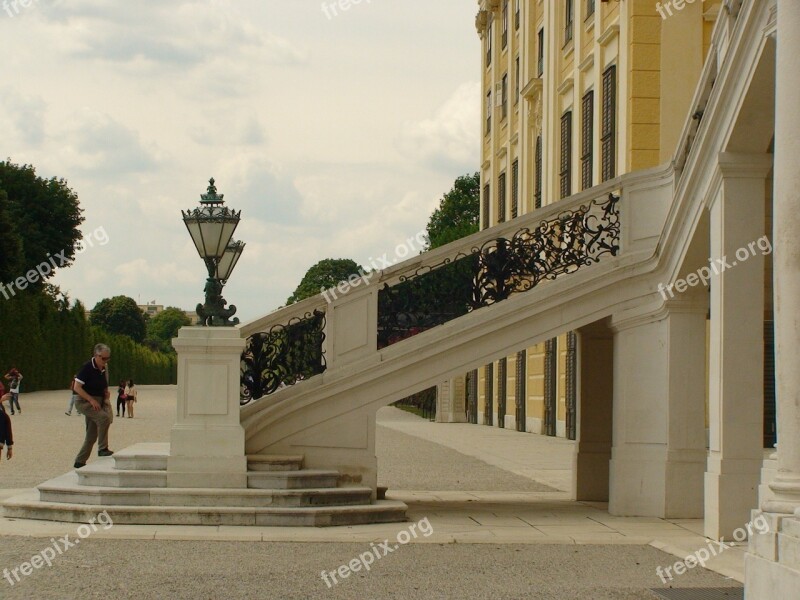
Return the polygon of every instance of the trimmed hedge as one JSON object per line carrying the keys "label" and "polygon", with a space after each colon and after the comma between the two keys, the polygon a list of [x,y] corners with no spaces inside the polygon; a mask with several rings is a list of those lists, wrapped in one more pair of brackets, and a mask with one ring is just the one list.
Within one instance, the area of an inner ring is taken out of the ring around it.
{"label": "trimmed hedge", "polygon": [[38,291],[24,291],[8,299],[0,297],[0,378],[14,365],[24,375],[22,393],[41,390],[66,389],[77,370],[91,357],[94,345],[101,342],[110,346],[112,353],[109,375],[112,387],[121,379],[132,379],[138,384],[175,384],[177,379],[177,355],[155,352],[125,336],[108,334],[102,329],[90,326],[86,319],[83,305],[78,301],[71,307],[66,299],[55,299]]}

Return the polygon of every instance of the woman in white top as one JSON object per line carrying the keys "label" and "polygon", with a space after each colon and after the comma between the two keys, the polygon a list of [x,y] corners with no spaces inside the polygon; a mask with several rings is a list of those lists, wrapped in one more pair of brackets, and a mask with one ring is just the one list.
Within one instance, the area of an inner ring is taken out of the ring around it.
{"label": "woman in white top", "polygon": [[138,393],[133,380],[129,380],[127,385],[125,388],[127,412],[128,412],[128,418],[134,418],[134,405],[137,400],[137,395]]}

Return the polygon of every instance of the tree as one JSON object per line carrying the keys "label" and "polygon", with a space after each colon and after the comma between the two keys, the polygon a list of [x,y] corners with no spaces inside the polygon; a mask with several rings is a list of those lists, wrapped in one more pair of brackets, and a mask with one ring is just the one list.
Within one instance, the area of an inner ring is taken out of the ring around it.
{"label": "tree", "polygon": [[[10,229],[21,241],[22,260],[21,273],[48,264],[61,268],[69,266],[74,259],[77,243],[82,237],[79,227],[83,219],[77,195],[68,186],[65,180],[53,178],[47,180],[37,176],[34,167],[30,165],[17,165],[8,161],[0,162],[0,188],[7,197],[7,210],[11,223]],[[41,280],[47,280],[55,271],[42,269]],[[32,286],[36,288],[42,286],[41,281]]]}
{"label": "tree", "polygon": [[335,287],[339,282],[347,280],[352,275],[364,274],[364,269],[351,259],[324,259],[309,268],[294,292],[287,300],[287,305],[295,303],[318,294],[323,290]]}
{"label": "tree", "polygon": [[90,314],[90,323],[101,328],[107,332],[113,334],[124,335],[139,343],[143,342],[146,331],[145,316],[132,298],[125,296],[115,296],[115,297],[103,299],[95,305]]}
{"label": "tree", "polygon": [[10,206],[6,192],[0,188],[0,283],[7,283],[24,273],[23,266],[22,241],[14,226],[13,220],[10,213]]}
{"label": "tree", "polygon": [[147,338],[145,341],[145,345],[152,342],[157,342],[160,350],[168,352],[172,350],[171,340],[176,337],[180,328],[191,324],[191,320],[182,309],[174,307],[168,307],[161,312],[150,318],[146,326]]}
{"label": "tree", "polygon": [[476,171],[473,175],[462,175],[456,179],[452,189],[443,196],[437,209],[432,213],[426,229],[429,242],[428,249],[433,249],[472,234],[478,231],[478,226],[480,206],[480,174]]}

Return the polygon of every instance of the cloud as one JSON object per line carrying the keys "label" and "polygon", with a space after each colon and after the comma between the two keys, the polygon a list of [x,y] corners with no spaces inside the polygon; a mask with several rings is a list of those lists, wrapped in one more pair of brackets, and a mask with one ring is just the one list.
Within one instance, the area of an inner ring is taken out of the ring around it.
{"label": "cloud", "polygon": [[254,26],[228,1],[129,2],[113,3],[96,0],[73,0],[53,5],[41,12],[42,17],[58,31],[57,35],[64,36],[73,56],[80,58],[115,63],[136,68],[175,69],[186,70],[213,63],[220,55],[233,62],[237,60],[272,65],[295,65],[305,62],[306,54],[283,38]]}
{"label": "cloud", "polygon": [[258,146],[267,143],[267,135],[261,122],[255,112],[245,116],[237,113],[231,113],[230,109],[215,113],[209,112],[203,115],[201,123],[194,126],[190,131],[190,137],[198,144],[217,148],[221,145],[240,146]]}
{"label": "cloud", "polygon": [[20,140],[24,145],[38,147],[44,142],[45,136],[44,122],[47,105],[40,96],[21,94],[9,86],[1,86],[0,91],[0,100],[11,125],[19,136]]}
{"label": "cloud", "polygon": [[108,115],[84,109],[62,132],[62,152],[66,162],[72,169],[85,174],[90,174],[103,179],[115,179],[119,176],[156,170],[159,162],[155,152],[145,148],[138,133],[126,127]]}
{"label": "cloud", "polygon": [[405,123],[397,145],[399,150],[405,155],[419,162],[428,164],[436,168],[451,171],[455,168],[464,172],[474,170],[479,161],[480,143],[480,83],[470,82],[461,85],[437,111],[433,117],[422,121]]}

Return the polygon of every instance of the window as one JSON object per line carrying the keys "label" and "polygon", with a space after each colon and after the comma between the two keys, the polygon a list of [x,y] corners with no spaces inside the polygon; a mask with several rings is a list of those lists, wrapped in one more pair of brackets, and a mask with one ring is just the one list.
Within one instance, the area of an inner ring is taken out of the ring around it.
{"label": "window", "polygon": [[543,76],[544,66],[544,29],[540,29],[538,33],[538,47],[537,70],[537,76],[541,78]]}
{"label": "window", "polygon": [[508,40],[508,25],[509,9],[508,5],[510,0],[503,0],[502,19],[502,48],[506,48]]}
{"label": "window", "polygon": [[486,130],[485,132],[487,136],[491,131],[492,109],[492,95],[491,89],[487,92],[486,101]]}
{"label": "window", "polygon": [[588,91],[583,98],[582,107],[581,160],[581,184],[583,190],[592,187],[593,179],[593,118],[594,104],[593,91]]}
{"label": "window", "polygon": [[493,362],[485,366],[484,383],[484,394],[485,398],[484,417],[484,424],[489,426],[493,425],[493,414],[494,410],[493,403],[493,397],[494,367]]}
{"label": "window", "polygon": [[566,46],[573,38],[574,7],[574,0],[565,0],[566,4],[565,11],[565,24],[564,45]]}
{"label": "window", "polygon": [[488,183],[484,185],[483,191],[482,220],[482,228],[485,229],[489,228],[490,224],[490,186]]}
{"label": "window", "polygon": [[536,137],[535,156],[535,164],[534,173],[535,177],[534,194],[534,208],[537,209],[541,208],[542,204],[542,139],[541,134]]}
{"label": "window", "polygon": [[525,350],[517,351],[516,360],[515,387],[515,406],[516,410],[515,417],[516,430],[522,432],[526,431],[526,376],[527,370],[526,368],[527,354]]}
{"label": "window", "polygon": [[506,404],[507,397],[506,392],[506,388],[507,358],[504,357],[498,361],[497,378],[498,376],[497,395],[497,426],[501,428],[505,428]]}
{"label": "window", "polygon": [[506,174],[502,173],[499,177],[498,182],[498,223],[504,222],[506,219]]}
{"label": "window", "polygon": [[507,117],[508,107],[508,75],[507,73],[503,75],[501,86],[501,93],[502,115],[503,120]]}
{"label": "window", "polygon": [[611,66],[603,73],[602,128],[601,146],[602,178],[603,182],[612,179],[616,176],[615,156],[616,148],[616,66]]}
{"label": "window", "polygon": [[561,199],[571,195],[571,178],[572,174],[571,165],[572,148],[571,144],[572,132],[572,112],[568,111],[562,116],[561,123],[561,144],[560,185]]}
{"label": "window", "polygon": [[544,433],[549,436],[555,436],[557,431],[557,377],[558,347],[557,338],[553,338],[545,342],[544,379],[544,422]]}
{"label": "window", "polygon": [[518,160],[515,160],[512,165],[512,177],[511,200],[511,218],[513,219],[518,216],[519,209],[518,205],[519,201],[518,187],[519,183],[519,165]]}
{"label": "window", "polygon": [[520,26],[520,6],[521,0],[515,0],[515,7],[516,5],[515,14],[515,30],[518,30]]}
{"label": "window", "polygon": [[586,6],[586,10],[587,18],[595,13],[595,0],[587,0]]}
{"label": "window", "polygon": [[565,380],[566,435],[567,439],[576,440],[577,434],[577,335],[574,331],[567,334],[567,352],[566,357]]}
{"label": "window", "polygon": [[518,55],[515,60],[515,105],[518,104],[520,95],[520,60]]}
{"label": "window", "polygon": [[486,66],[490,66],[492,61],[493,31],[493,17],[491,11],[488,18],[486,41]]}

